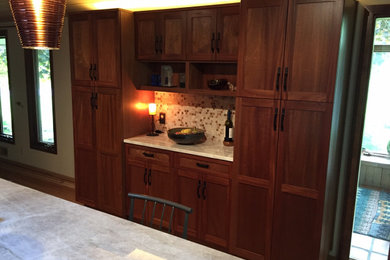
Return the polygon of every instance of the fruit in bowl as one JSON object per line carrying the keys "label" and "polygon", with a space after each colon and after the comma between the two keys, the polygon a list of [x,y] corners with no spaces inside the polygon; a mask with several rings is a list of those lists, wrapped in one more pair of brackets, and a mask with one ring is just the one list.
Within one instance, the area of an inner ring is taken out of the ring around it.
{"label": "fruit in bowl", "polygon": [[206,140],[205,131],[205,130],[200,129],[193,127],[186,127],[182,128],[177,128],[169,129],[168,132],[168,137],[172,140],[179,144],[196,144],[204,142]]}

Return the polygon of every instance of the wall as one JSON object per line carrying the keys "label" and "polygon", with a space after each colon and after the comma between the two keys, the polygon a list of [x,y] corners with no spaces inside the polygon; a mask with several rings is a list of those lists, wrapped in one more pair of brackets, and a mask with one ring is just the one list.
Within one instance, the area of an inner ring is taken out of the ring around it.
{"label": "wall", "polygon": [[362,155],[359,176],[359,186],[365,186],[377,189],[383,190],[390,191],[390,160],[388,159]]}
{"label": "wall", "polygon": [[72,116],[71,82],[70,69],[69,41],[68,24],[67,19],[65,19],[60,51],[53,51],[54,94],[56,127],[57,135],[57,154],[52,154],[32,149],[30,149],[29,140],[28,121],[27,100],[25,70],[24,57],[24,52],[19,42],[15,27],[10,24],[0,24],[0,28],[8,31],[8,56],[9,65],[13,120],[13,127],[15,139],[15,144],[0,143],[0,148],[5,148],[9,151],[7,156],[0,156],[2,158],[70,177],[74,177],[73,127]]}
{"label": "wall", "polygon": [[[165,132],[168,129],[179,127],[195,127],[206,130],[205,136],[206,135],[208,142],[218,143],[222,143],[225,135],[225,126],[224,126],[227,116],[227,110],[232,109],[232,119],[234,124],[235,104],[235,99],[232,97],[208,96],[184,94],[161,92],[155,92],[155,102],[157,106],[156,128]],[[166,125],[160,125],[158,121],[158,114],[161,112],[166,113]]]}

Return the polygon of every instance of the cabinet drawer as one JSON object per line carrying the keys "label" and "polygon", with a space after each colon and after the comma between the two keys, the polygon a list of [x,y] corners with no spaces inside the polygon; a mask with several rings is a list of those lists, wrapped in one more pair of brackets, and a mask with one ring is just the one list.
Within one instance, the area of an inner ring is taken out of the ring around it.
{"label": "cabinet drawer", "polygon": [[148,160],[153,162],[154,163],[164,166],[170,166],[170,154],[154,150],[141,147],[129,146],[128,144],[126,151],[126,155],[127,161],[131,161],[134,160],[139,161],[139,160],[143,161],[147,161]]}
{"label": "cabinet drawer", "polygon": [[180,168],[187,168],[204,171],[209,172],[228,174],[229,174],[230,170],[231,163],[227,162],[219,161],[211,159],[206,159],[199,157],[192,157],[182,155],[178,155],[177,166]]}

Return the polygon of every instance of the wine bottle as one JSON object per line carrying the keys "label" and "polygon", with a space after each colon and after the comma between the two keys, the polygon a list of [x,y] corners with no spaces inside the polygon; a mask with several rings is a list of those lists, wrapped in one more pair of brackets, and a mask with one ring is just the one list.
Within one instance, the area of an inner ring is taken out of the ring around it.
{"label": "wine bottle", "polygon": [[226,146],[230,146],[233,145],[233,123],[231,119],[231,110],[228,110],[227,113],[227,120],[225,122],[225,134],[224,143]]}

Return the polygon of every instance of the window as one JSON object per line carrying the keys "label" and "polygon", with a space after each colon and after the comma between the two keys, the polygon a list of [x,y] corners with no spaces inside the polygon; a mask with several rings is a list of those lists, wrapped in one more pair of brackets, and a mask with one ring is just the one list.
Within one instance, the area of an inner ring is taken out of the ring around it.
{"label": "window", "polygon": [[390,108],[390,84],[389,86],[390,76],[390,18],[378,18],[376,20],[373,52],[372,57],[371,70],[368,95],[362,146],[366,152],[372,155],[385,156],[389,156],[390,152],[390,118],[389,114]]}
{"label": "window", "polygon": [[53,153],[57,153],[56,144],[54,108],[54,98],[52,70],[52,58],[51,51],[47,50],[25,50],[26,71],[28,102],[29,121],[30,143],[31,148]]}
{"label": "window", "polygon": [[7,36],[6,31],[0,31],[0,141],[3,141],[13,143],[14,139],[12,123],[12,116],[10,95],[9,76],[7,46]]}

